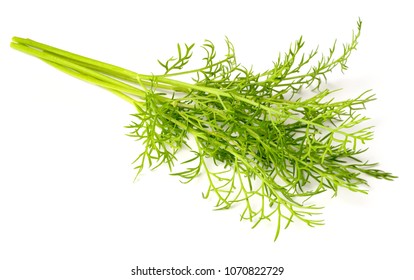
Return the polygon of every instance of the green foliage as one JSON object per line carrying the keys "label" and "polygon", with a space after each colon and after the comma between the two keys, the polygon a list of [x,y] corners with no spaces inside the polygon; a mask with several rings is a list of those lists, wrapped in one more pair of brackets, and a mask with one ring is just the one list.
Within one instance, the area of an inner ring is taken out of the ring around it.
{"label": "green foliage", "polygon": [[[294,43],[286,53],[280,55],[269,70],[257,73],[237,62],[233,44],[226,38],[227,52],[224,58],[218,60],[215,46],[210,40],[201,45],[205,52],[202,68],[182,71],[191,58],[193,45],[178,45],[178,55],[160,64],[166,72],[161,75],[144,75],[70,53],[26,39],[15,38],[12,47],[36,56],[69,74],[104,87],[135,105],[137,111],[133,116],[136,120],[129,125],[130,135],[138,140],[144,148],[135,163],[138,174],[146,168],[155,169],[163,164],[168,165],[173,175],[180,177],[183,183],[188,183],[201,174],[205,174],[207,178],[206,198],[213,195],[217,198],[216,209],[227,209],[237,205],[242,207],[241,218],[252,222],[254,227],[264,220],[275,220],[277,238],[282,226],[287,227],[292,221],[299,220],[311,226],[320,225],[324,221],[314,216],[320,213],[320,207],[308,202],[313,196],[329,190],[335,195],[340,187],[353,191],[367,193],[368,177],[391,180],[396,176],[375,168],[376,164],[367,162],[361,155],[365,150],[360,145],[373,138],[372,127],[366,124],[368,119],[360,113],[367,104],[375,99],[369,90],[347,100],[337,100],[333,97],[337,91],[322,87],[327,75],[337,67],[344,72],[350,53],[356,49],[362,23],[358,20],[357,31],[352,35],[351,44],[344,44],[338,56],[336,41],[327,55],[323,55],[317,60],[318,48],[307,54],[302,53],[304,42],[302,37]],[[184,148],[189,149],[193,157],[186,159],[178,158],[177,153]],[[183,82],[175,78],[182,75],[190,75],[194,83]],[[185,166],[184,170],[176,171],[173,166],[178,162]]]}
{"label": "green foliage", "polygon": [[173,57],[169,59],[164,63],[162,63],[159,59],[158,62],[164,69],[165,67],[165,74],[166,74],[173,70],[181,70],[189,61],[192,55],[191,50],[194,46],[194,44],[189,45],[185,44],[185,53],[183,54],[181,49],[181,45],[177,44],[178,55],[177,58]]}

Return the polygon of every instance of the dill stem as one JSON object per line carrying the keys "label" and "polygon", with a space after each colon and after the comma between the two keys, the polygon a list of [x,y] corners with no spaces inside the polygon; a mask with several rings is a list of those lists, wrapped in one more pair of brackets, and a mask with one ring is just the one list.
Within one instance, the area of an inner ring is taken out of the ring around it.
{"label": "dill stem", "polygon": [[[15,49],[37,57],[45,61],[51,62],[55,66],[60,65],[59,69],[62,70],[66,67],[68,69],[67,73],[73,76],[75,71],[83,75],[77,75],[78,78],[99,86],[110,89],[128,93],[137,96],[141,98],[145,98],[145,92],[142,90],[127,84],[115,79],[109,77],[98,72],[79,65],[68,60],[64,58],[23,45],[15,43],[11,43],[11,47]],[[69,73],[69,69],[72,69]]]}
{"label": "dill stem", "polygon": [[[81,62],[89,65],[93,65],[101,68],[110,70],[123,76],[129,77],[133,77],[136,73],[132,71],[110,64],[106,63],[93,59],[83,56],[70,52],[45,44],[29,39],[25,39],[17,37],[13,37],[12,39],[15,43],[33,47],[35,49],[47,51],[47,52],[56,54],[62,57],[70,58],[72,60]],[[14,47],[13,42],[11,47]]]}
{"label": "dill stem", "polygon": [[65,73],[74,77],[88,82],[97,85],[99,85],[109,91],[126,101],[132,104],[136,104],[140,106],[144,106],[144,101],[139,101],[135,99],[134,99],[120,91],[116,89],[110,84],[99,80],[91,76],[88,76],[79,72],[73,71],[73,70],[56,63],[47,60],[43,60],[43,61],[57,69]]}
{"label": "dill stem", "polygon": [[[50,60],[50,59],[64,61],[88,68],[90,70],[95,70],[108,75],[130,82],[136,83],[138,73],[112,64],[93,59],[70,52],[45,44],[30,39],[26,39],[18,37],[13,37],[11,47],[26,53],[42,58]],[[160,84],[158,87],[162,89],[171,90],[178,90],[168,85]],[[146,80],[142,80],[142,83],[146,86],[151,86],[153,82]],[[48,54],[49,59],[40,53]],[[146,75],[150,80],[153,76]],[[139,96],[143,97],[143,90]],[[52,58],[51,54],[55,54],[54,58]],[[24,45],[28,48],[23,48]],[[60,62],[56,61],[54,62],[58,63]]]}

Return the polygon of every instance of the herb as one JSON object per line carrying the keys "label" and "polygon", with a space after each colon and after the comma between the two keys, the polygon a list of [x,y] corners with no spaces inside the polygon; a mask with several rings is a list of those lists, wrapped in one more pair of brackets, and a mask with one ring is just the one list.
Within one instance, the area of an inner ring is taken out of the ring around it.
{"label": "herb", "polygon": [[[259,73],[237,63],[233,44],[226,39],[227,53],[221,60],[216,58],[216,48],[212,42],[206,40],[202,47],[205,52],[204,65],[198,69],[182,70],[191,59],[194,45],[177,45],[177,55],[164,62],[158,61],[165,71],[160,75],[145,75],[65,51],[27,39],[14,37],[11,47],[37,57],[65,73],[105,88],[135,106],[134,121],[127,127],[132,131],[129,135],[140,141],[144,147],[143,152],[135,160],[137,175],[146,168],[154,168],[166,163],[174,176],[179,176],[185,184],[190,182],[203,172],[208,179],[208,187],[204,195],[205,199],[214,194],[217,198],[216,209],[226,209],[238,205],[244,206],[240,218],[251,221],[254,227],[264,220],[276,219],[276,240],[282,227],[288,227],[293,220],[301,220],[310,226],[321,225],[323,221],[313,216],[320,213],[321,207],[310,203],[308,199],[330,189],[335,196],[340,187],[356,192],[367,193],[368,177],[391,180],[396,176],[375,168],[376,164],[361,159],[361,154],[366,150],[358,147],[373,138],[372,126],[365,125],[368,118],[360,114],[367,103],[375,99],[371,91],[366,91],[348,100],[337,100],[333,97],[336,91],[323,87],[328,74],[336,68],[346,70],[349,56],[356,48],[361,29],[361,21],[357,21],[357,31],[352,33],[352,40],[338,51],[336,43],[329,50],[329,54],[319,56],[318,48],[305,55],[302,51],[305,42],[301,38],[292,45],[286,53],[280,55],[269,70]],[[172,172],[174,164],[178,161],[177,153],[183,149],[189,149],[194,156],[181,162],[187,169]],[[177,76],[191,76],[193,83],[177,80]],[[218,171],[215,165],[222,165]]]}

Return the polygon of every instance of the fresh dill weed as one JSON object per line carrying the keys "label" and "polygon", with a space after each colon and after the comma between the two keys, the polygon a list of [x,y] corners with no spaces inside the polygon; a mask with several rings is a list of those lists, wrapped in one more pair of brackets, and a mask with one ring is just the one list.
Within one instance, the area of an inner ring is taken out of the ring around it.
{"label": "fresh dill weed", "polygon": [[[137,139],[144,146],[134,163],[138,174],[148,168],[154,169],[164,164],[168,165],[172,175],[180,177],[182,182],[188,183],[201,174],[205,174],[207,187],[203,197],[216,196],[216,209],[227,209],[237,205],[242,206],[241,219],[251,221],[254,227],[264,220],[272,220],[276,225],[275,240],[283,227],[288,227],[291,222],[298,220],[312,226],[324,224],[315,215],[320,213],[321,207],[310,203],[309,199],[316,195],[329,190],[335,195],[340,187],[356,192],[367,193],[368,177],[391,180],[397,177],[376,168],[377,163],[369,163],[360,157],[366,149],[359,147],[373,137],[372,126],[365,125],[368,118],[361,114],[367,104],[376,99],[369,90],[345,100],[334,99],[336,91],[323,87],[329,73],[335,69],[346,70],[349,56],[356,49],[362,22],[358,22],[350,43],[338,48],[335,42],[326,55],[320,55],[317,49],[306,54],[302,52],[304,42],[301,38],[292,45],[286,53],[280,54],[267,71],[257,73],[237,62],[234,47],[230,41],[226,40],[227,52],[221,60],[217,58],[215,45],[209,40],[201,46],[205,53],[202,67],[186,71],[186,66],[192,57],[193,45],[177,45],[177,55],[164,62],[159,61],[164,73],[159,75],[141,74],[30,40],[14,37],[10,47],[39,58],[63,72],[91,83],[101,86],[134,105],[136,112],[132,115],[134,119],[128,127],[131,136]],[[185,159],[176,157],[181,149],[189,149],[193,156]],[[178,161],[185,168],[178,172],[173,168]],[[190,76],[193,82],[185,82],[178,76]],[[214,168],[214,164],[219,165],[220,169]]]}

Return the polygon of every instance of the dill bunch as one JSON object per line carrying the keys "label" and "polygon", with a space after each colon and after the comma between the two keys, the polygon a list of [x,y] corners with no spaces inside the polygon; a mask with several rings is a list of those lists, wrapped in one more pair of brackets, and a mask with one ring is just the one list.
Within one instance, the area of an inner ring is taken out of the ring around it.
{"label": "dill bunch", "polygon": [[[293,44],[286,53],[280,54],[269,70],[257,73],[237,62],[234,47],[226,38],[227,54],[218,60],[215,46],[210,40],[201,45],[205,52],[202,68],[183,70],[192,57],[193,45],[177,45],[177,54],[164,62],[158,61],[165,71],[161,75],[141,74],[116,66],[95,60],[27,39],[14,37],[10,47],[39,58],[61,71],[109,90],[135,107],[134,119],[128,127],[131,137],[135,138],[144,146],[134,163],[138,174],[148,167],[154,169],[164,164],[168,165],[172,175],[180,177],[182,182],[188,183],[202,173],[207,176],[207,189],[203,195],[206,199],[214,194],[217,198],[216,209],[227,209],[237,205],[242,208],[241,219],[251,221],[255,227],[264,220],[276,220],[275,241],[282,227],[288,227],[292,221],[299,220],[311,226],[324,224],[322,220],[314,217],[320,213],[321,207],[310,203],[308,199],[329,189],[336,195],[340,187],[356,192],[367,193],[368,177],[390,180],[397,177],[376,168],[376,164],[363,160],[361,156],[366,149],[359,147],[373,137],[372,126],[365,125],[368,118],[361,114],[367,103],[376,99],[370,91],[363,92],[355,97],[344,100],[336,100],[334,96],[337,90],[322,88],[328,74],[336,68],[346,71],[349,56],[356,48],[361,29],[360,19],[350,41],[338,50],[336,40],[326,55],[319,55],[318,48],[306,54],[302,51],[304,44],[302,37]],[[186,159],[178,158],[177,153],[183,149],[189,149],[194,156]],[[174,171],[173,167],[178,162],[186,167],[183,171]],[[180,76],[191,76],[192,83],[176,79]],[[219,170],[213,165],[220,165]]]}

